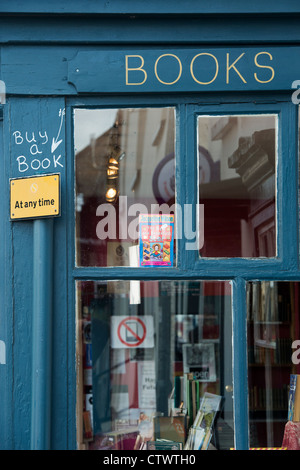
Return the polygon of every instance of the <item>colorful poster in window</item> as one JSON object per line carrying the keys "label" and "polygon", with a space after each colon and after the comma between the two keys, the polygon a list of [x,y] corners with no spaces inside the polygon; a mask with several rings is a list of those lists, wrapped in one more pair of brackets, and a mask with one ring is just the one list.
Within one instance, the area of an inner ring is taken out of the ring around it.
{"label": "colorful poster in window", "polygon": [[140,238],[139,236],[140,258],[140,266],[173,266],[174,221],[174,214],[141,214],[139,218]]}

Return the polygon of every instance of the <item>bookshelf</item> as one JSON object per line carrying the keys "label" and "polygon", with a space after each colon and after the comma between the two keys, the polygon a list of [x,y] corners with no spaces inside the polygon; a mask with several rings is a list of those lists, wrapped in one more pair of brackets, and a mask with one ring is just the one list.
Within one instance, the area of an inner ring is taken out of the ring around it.
{"label": "bookshelf", "polygon": [[249,283],[247,294],[248,308],[248,388],[250,435],[250,447],[264,446],[273,447],[281,446],[283,437],[284,429],[287,419],[290,375],[296,373],[299,367],[291,362],[293,340],[297,338],[299,333],[298,284],[291,282],[273,282],[264,281]]}

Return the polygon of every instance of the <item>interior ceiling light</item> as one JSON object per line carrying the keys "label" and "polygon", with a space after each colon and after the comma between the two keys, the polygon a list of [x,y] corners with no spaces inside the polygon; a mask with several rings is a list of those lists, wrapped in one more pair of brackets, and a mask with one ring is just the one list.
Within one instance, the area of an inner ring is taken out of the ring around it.
{"label": "interior ceiling light", "polygon": [[107,171],[107,178],[110,179],[116,179],[118,176],[118,171],[113,169],[108,168]]}
{"label": "interior ceiling light", "polygon": [[113,202],[115,199],[117,195],[117,191],[116,188],[111,188],[113,187],[109,188],[108,188],[106,192],[106,200],[109,202]]}
{"label": "interior ceiling light", "polygon": [[109,160],[108,165],[108,169],[118,171],[119,167],[118,161],[113,157],[110,157]]}

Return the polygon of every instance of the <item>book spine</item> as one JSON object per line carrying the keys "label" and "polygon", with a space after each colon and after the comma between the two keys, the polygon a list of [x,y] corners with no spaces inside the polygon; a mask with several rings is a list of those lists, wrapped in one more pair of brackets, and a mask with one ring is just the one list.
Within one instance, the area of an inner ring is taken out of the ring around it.
{"label": "book spine", "polygon": [[299,422],[300,420],[300,375],[297,375],[296,378],[296,387],[294,401],[294,407],[293,422]]}
{"label": "book spine", "polygon": [[174,385],[174,408],[179,408],[182,399],[181,396],[181,380],[180,376],[175,376]]}
{"label": "book spine", "polygon": [[296,386],[296,382],[297,376],[293,374],[291,374],[290,377],[290,386],[289,390],[288,407],[288,421],[293,421],[294,414],[295,394]]}

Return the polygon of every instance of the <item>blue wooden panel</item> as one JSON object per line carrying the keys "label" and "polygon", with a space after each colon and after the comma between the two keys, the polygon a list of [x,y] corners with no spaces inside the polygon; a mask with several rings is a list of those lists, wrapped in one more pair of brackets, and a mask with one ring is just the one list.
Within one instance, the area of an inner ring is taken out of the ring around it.
{"label": "blue wooden panel", "polygon": [[[13,421],[13,385],[14,381],[13,376],[13,359],[14,331],[13,322],[14,318],[13,301],[13,297],[14,287],[12,283],[13,271],[13,252],[11,240],[12,240],[12,228],[9,219],[9,201],[8,186],[7,182],[9,177],[9,159],[2,158],[1,161],[1,170],[2,186],[3,190],[2,195],[1,213],[2,240],[2,246],[4,251],[5,261],[3,265],[6,268],[2,270],[2,279],[1,290],[3,299],[2,308],[2,313],[4,317],[2,325],[6,334],[5,342],[6,344],[6,366],[1,371],[1,383],[3,395],[3,418],[4,418],[1,445],[3,449],[12,449],[14,444]],[[9,146],[9,109],[6,104],[3,108],[3,137],[1,149],[4,156]]]}
{"label": "blue wooden panel", "polygon": [[140,45],[145,44],[166,44],[191,45],[192,42],[199,45],[225,44],[248,45],[260,44],[299,43],[299,15],[288,15],[274,16],[271,21],[266,21],[265,16],[256,14],[249,17],[242,15],[195,16],[197,15],[140,16],[133,18],[126,15],[116,17],[101,15],[92,15],[88,17],[81,15],[69,16],[66,21],[63,17],[51,16],[0,16],[0,44],[17,47],[23,43],[48,46],[56,44],[62,46],[69,44],[79,45],[79,38],[85,45],[85,49],[88,44],[93,48],[96,43],[105,46],[112,44],[135,44]]}
{"label": "blue wooden panel", "polygon": [[[67,420],[62,418],[67,407],[67,381],[66,377],[67,363],[66,325],[67,319],[66,290],[66,265],[65,261],[66,239],[65,222],[66,218],[65,137],[64,99],[8,99],[9,127],[6,128],[7,140],[5,145],[6,155],[10,155],[10,164],[7,174],[6,186],[8,189],[8,178],[26,176],[60,171],[61,177],[62,205],[62,216],[54,220],[55,233],[54,244],[54,263],[53,330],[53,351],[52,404],[58,412],[52,413],[52,448],[65,448],[67,437]],[[33,336],[35,332],[32,331],[33,292],[36,281],[33,270],[34,244],[33,221],[10,222],[12,234],[7,243],[12,246],[13,253],[10,280],[11,299],[7,309],[10,319],[13,311],[13,334],[12,359],[13,363],[12,392],[14,406],[12,423],[14,440],[13,449],[29,449],[31,436],[31,370]],[[20,155],[26,158],[22,165],[17,162]],[[43,161],[47,168],[41,167]],[[35,162],[33,169],[31,162]],[[51,164],[48,168],[48,159]]]}
{"label": "blue wooden panel", "polygon": [[53,300],[55,293],[53,287],[53,271],[54,259],[53,252],[54,248],[53,243],[53,218],[47,219],[38,219],[33,221],[33,287],[32,291],[33,295],[32,322],[32,356],[31,417],[31,450],[51,450],[51,444],[52,390],[52,342],[53,328],[52,324],[53,314]]}
{"label": "blue wooden panel", "polygon": [[55,95],[53,94],[65,95],[74,93],[74,87],[67,83],[67,60],[74,56],[74,51],[69,49],[65,50],[63,47],[59,48],[22,47],[10,46],[3,48],[1,55],[1,68],[0,66],[1,79],[6,83],[6,91],[8,95],[20,94],[27,95]]}
{"label": "blue wooden panel", "polygon": [[300,54],[300,47],[290,47],[288,56],[284,48],[265,47],[261,48],[238,48],[230,47],[217,49],[200,47],[199,49],[191,48],[179,49],[175,48],[159,49],[126,49],[119,51],[79,51],[75,58],[68,62],[68,80],[75,85],[77,92],[101,93],[172,92],[246,91],[286,90],[300,73],[298,58]]}
{"label": "blue wooden panel", "polygon": [[58,13],[62,14],[73,13],[93,14],[97,13],[106,14],[163,14],[167,13],[176,14],[191,14],[233,13],[250,13],[254,14],[267,13],[279,13],[290,12],[295,13],[300,12],[298,0],[290,0],[287,5],[277,1],[267,0],[260,2],[256,0],[250,3],[242,3],[238,0],[231,0],[230,2],[223,0],[218,0],[204,3],[194,0],[187,0],[183,3],[170,0],[165,0],[163,3],[155,1],[145,3],[138,0],[132,0],[125,2],[121,0],[89,0],[89,3],[82,0],[73,0],[70,4],[58,0],[54,0],[50,3],[36,2],[33,1],[24,3],[20,0],[11,0],[10,2],[2,4],[0,8],[0,12],[11,13]]}
{"label": "blue wooden panel", "polygon": [[[12,318],[10,307],[9,296],[11,292],[7,287],[7,283],[10,273],[9,268],[11,264],[10,259],[5,258],[10,255],[10,250],[7,245],[9,237],[9,232],[7,212],[8,195],[4,190],[1,198],[0,215],[1,213],[0,236],[1,241],[0,250],[0,261],[2,268],[0,272],[0,289],[2,300],[0,308],[0,394],[3,404],[0,409],[0,449],[4,450],[11,447],[12,439],[12,405],[11,401],[12,381],[12,373],[10,365],[12,356],[11,351],[13,339],[12,336]],[[0,158],[0,184],[3,189],[6,185],[6,163],[4,158]],[[3,156],[4,143],[3,140],[3,108],[1,105],[0,112],[0,149]]]}
{"label": "blue wooden panel", "polygon": [[299,47],[255,47],[230,47],[217,49],[208,47],[179,49],[175,47],[166,49],[149,48],[137,49],[131,47],[127,49],[103,48],[99,49],[95,47],[91,50],[69,47],[24,47],[10,46],[4,48],[1,55],[0,77],[5,82],[8,95],[20,94],[25,95],[73,95],[79,93],[128,93],[157,92],[161,93],[190,92],[236,92],[289,90],[300,73],[299,57],[300,51]]}

